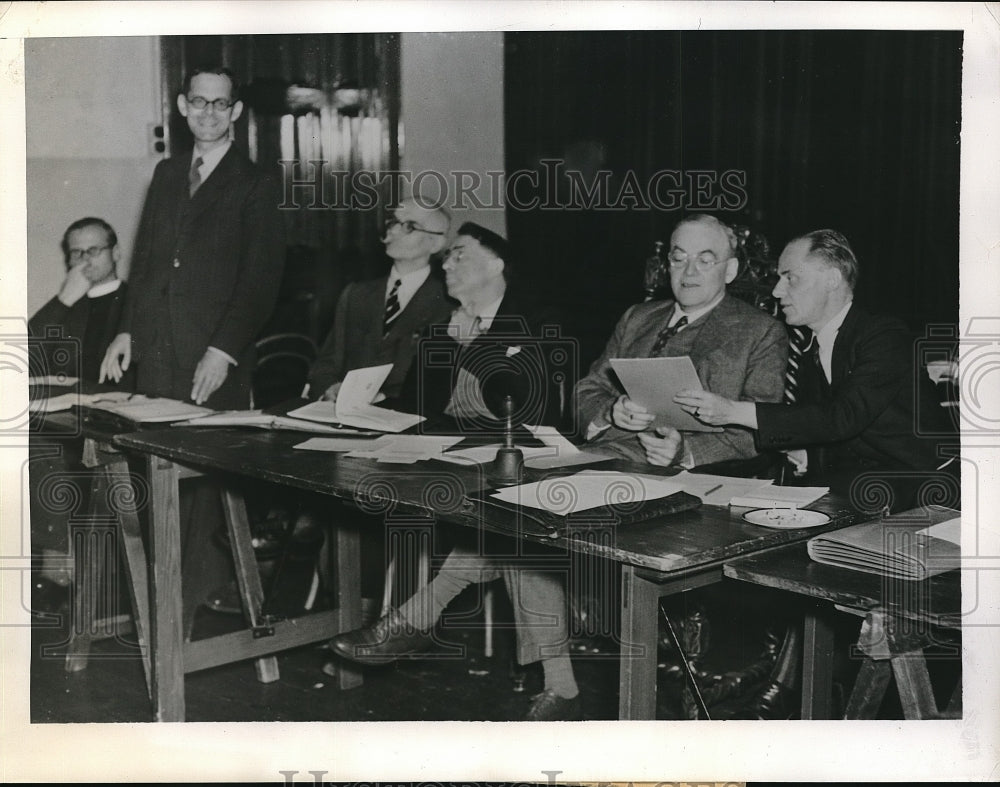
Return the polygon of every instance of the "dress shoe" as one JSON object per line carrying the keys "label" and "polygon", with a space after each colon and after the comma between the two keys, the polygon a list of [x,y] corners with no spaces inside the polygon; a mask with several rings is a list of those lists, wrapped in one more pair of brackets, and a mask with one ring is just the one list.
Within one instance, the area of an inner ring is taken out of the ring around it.
{"label": "dress shoe", "polygon": [[526,721],[578,721],[582,719],[582,709],[579,695],[569,699],[558,696],[552,689],[547,689],[533,697],[531,705],[524,719]]}
{"label": "dress shoe", "polygon": [[735,718],[754,720],[787,720],[797,717],[799,709],[799,692],[772,681],[761,691],[755,697]]}
{"label": "dress shoe", "polygon": [[349,660],[363,664],[383,664],[428,650],[434,642],[429,632],[416,630],[397,610],[393,609],[370,626],[338,635],[330,641],[330,648],[337,654]]}

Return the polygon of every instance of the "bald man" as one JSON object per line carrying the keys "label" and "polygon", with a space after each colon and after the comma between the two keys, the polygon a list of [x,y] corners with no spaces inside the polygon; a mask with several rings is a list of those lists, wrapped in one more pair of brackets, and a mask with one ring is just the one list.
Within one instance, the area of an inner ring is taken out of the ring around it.
{"label": "bald man", "polygon": [[450,220],[446,210],[427,206],[416,199],[403,200],[388,220],[383,241],[387,255],[394,261],[389,274],[377,279],[347,284],[337,303],[334,325],[310,371],[310,398],[333,401],[346,374],[353,369],[393,363],[393,368],[381,389],[386,398],[396,398],[411,365],[420,333],[427,325],[447,321],[452,311],[441,275],[430,266],[431,256],[445,248]]}

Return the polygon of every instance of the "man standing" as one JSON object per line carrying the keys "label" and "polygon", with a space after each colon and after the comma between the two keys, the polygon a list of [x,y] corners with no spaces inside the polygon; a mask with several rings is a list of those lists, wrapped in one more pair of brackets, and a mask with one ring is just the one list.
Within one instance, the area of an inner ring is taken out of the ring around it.
{"label": "man standing", "polygon": [[381,389],[387,398],[396,397],[410,367],[415,351],[415,339],[427,325],[448,319],[451,309],[440,274],[431,270],[430,259],[446,245],[450,218],[442,208],[427,208],[411,198],[402,202],[387,222],[383,243],[393,265],[388,275],[374,280],[347,284],[338,300],[333,327],[310,371],[310,395],[314,398],[334,401],[344,376],[351,370],[390,363],[394,366]]}
{"label": "man standing", "polygon": [[[929,377],[913,368],[914,344],[905,326],[896,319],[870,314],[853,301],[860,268],[851,246],[841,233],[829,229],[811,232],[789,242],[780,256],[774,296],[779,299],[787,324],[811,328],[813,340],[802,357],[797,374],[797,394],[795,404],[740,402],[706,392],[684,391],[674,399],[707,425],[735,424],[756,430],[760,448],[787,450],[806,482],[825,486],[869,505],[868,481],[879,494],[892,490],[884,505],[891,510],[904,510],[918,504],[920,488],[941,461],[934,438],[920,436],[916,427],[916,404],[927,414],[937,411]],[[790,626],[770,681],[749,706],[744,717],[759,719],[789,718],[795,713],[799,679],[800,626]]]}
{"label": "man standing", "polygon": [[90,382],[97,382],[106,349],[116,334],[127,287],[116,275],[121,252],[115,230],[101,218],[87,217],[73,222],[64,233],[62,244],[67,272],[59,292],[29,320],[29,332],[33,338],[45,338],[49,329],[61,328],[61,338],[75,341],[79,344],[78,366],[59,363],[53,358],[46,358],[45,374],[65,373],[72,376],[77,369],[81,378]]}
{"label": "man standing", "polygon": [[666,426],[648,430],[655,416],[625,395],[609,363],[609,359],[690,356],[704,388],[741,401],[780,402],[782,395],[787,352],[787,335],[781,324],[765,313],[727,295],[725,287],[738,274],[737,243],[733,230],[713,216],[697,213],[680,221],[671,236],[669,255],[671,285],[675,300],[643,303],[631,307],[620,320],[602,355],[594,362],[588,375],[576,385],[578,421],[593,449],[635,462],[688,467],[726,460],[753,457],[756,453],[751,432],[742,426],[718,432],[683,432]]}
{"label": "man standing", "polygon": [[244,408],[249,406],[254,343],[275,302],[283,267],[285,250],[277,194],[266,179],[233,145],[230,138],[231,126],[243,111],[235,78],[228,68],[197,68],[188,78],[176,102],[194,137],[193,154],[166,159],[157,165],[144,207],[134,251],[129,292],[118,333],[101,366],[101,376],[118,380],[134,359],[137,365],[137,389],[142,393],[189,400],[216,408]]}

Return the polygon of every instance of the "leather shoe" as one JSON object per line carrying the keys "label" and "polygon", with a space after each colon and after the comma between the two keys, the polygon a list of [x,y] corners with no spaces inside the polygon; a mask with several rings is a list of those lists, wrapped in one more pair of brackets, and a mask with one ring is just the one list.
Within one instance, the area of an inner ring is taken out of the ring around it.
{"label": "leather shoe", "polygon": [[799,692],[784,686],[776,682],[771,682],[761,691],[756,696],[735,718],[747,720],[787,720],[797,717],[799,709]]}
{"label": "leather shoe", "polygon": [[415,629],[397,610],[393,609],[370,626],[341,634],[330,640],[330,648],[337,654],[348,660],[363,664],[383,664],[428,650],[434,642],[430,633]]}
{"label": "leather shoe", "polygon": [[582,709],[579,695],[572,698],[565,698],[558,696],[552,689],[547,689],[533,697],[531,705],[524,719],[526,721],[578,721],[582,719]]}

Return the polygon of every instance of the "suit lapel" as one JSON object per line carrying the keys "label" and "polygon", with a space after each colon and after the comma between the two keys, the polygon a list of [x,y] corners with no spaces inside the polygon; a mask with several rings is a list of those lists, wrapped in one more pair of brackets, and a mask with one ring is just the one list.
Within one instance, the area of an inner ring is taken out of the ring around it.
{"label": "suit lapel", "polygon": [[[217,203],[220,194],[225,191],[229,184],[238,174],[243,166],[234,144],[229,149],[215,168],[190,199],[190,203],[188,207],[188,215],[191,219]],[[188,157],[188,172],[193,158]]]}
{"label": "suit lapel", "polygon": [[732,303],[729,296],[725,295],[718,305],[708,313],[691,347],[690,354],[695,365],[714,349],[726,343],[727,339],[734,335],[732,326],[733,318]]}
{"label": "suit lapel", "polygon": [[[441,311],[444,301],[441,295],[441,286],[433,271],[418,289],[393,323],[385,337],[387,341],[392,340],[401,335],[406,335],[418,330],[421,325],[426,319],[436,316],[435,312]],[[384,306],[384,296],[385,288],[388,282],[388,276],[379,280],[381,287],[379,291],[383,294],[382,303],[380,309]]]}
{"label": "suit lapel", "polygon": [[847,375],[850,351],[859,318],[857,305],[853,303],[838,331],[834,344],[831,363],[831,386],[838,386]]}

